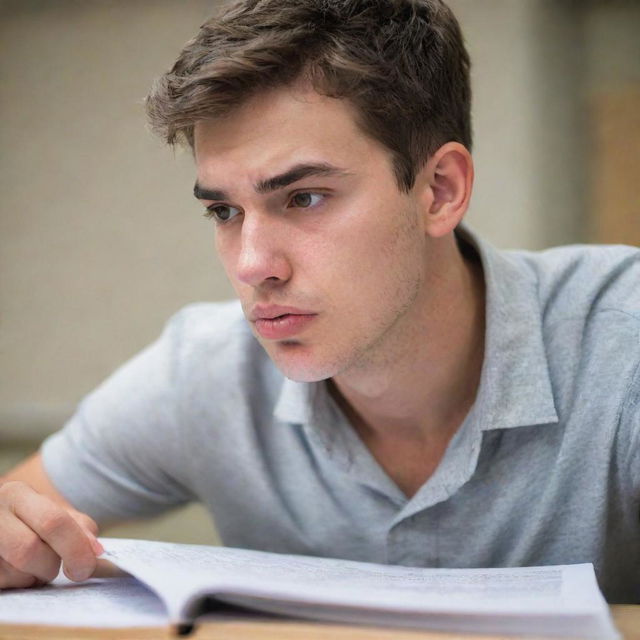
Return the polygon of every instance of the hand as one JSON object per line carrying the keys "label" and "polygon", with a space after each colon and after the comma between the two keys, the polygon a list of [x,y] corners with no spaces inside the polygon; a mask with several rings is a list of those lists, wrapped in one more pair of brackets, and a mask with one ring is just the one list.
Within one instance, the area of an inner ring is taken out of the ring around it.
{"label": "hand", "polygon": [[26,483],[19,481],[8,481],[0,486],[0,589],[39,586],[53,580],[58,574],[62,562],[65,575],[71,580],[82,581],[91,576],[96,568],[96,557],[104,551],[96,537],[98,530],[96,523],[88,516],[58,503],[34,490]]}

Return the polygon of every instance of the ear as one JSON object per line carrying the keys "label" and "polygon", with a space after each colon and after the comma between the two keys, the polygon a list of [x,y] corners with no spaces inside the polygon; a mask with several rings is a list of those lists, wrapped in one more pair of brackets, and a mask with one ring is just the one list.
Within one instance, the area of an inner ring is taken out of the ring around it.
{"label": "ear", "polygon": [[473,161],[470,153],[461,143],[449,142],[438,149],[425,164],[417,177],[416,184],[421,191],[420,196],[423,211],[425,232],[432,237],[437,238],[452,232],[462,219],[467,210],[472,190],[474,174]]}

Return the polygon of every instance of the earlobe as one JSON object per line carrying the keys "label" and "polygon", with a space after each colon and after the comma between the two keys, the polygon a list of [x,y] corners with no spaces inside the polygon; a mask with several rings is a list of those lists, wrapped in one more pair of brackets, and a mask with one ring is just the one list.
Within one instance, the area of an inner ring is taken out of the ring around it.
{"label": "earlobe", "polygon": [[439,148],[431,157],[423,168],[423,178],[426,188],[424,195],[424,220],[426,232],[433,238],[441,237],[453,231],[462,219],[468,207],[472,189],[474,172],[472,159],[468,150],[461,144],[454,142],[449,142]]}

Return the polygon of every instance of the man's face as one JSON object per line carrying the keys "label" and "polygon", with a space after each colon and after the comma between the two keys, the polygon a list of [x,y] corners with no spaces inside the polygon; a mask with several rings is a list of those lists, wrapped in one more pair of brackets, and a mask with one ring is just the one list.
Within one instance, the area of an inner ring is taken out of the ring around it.
{"label": "man's face", "polygon": [[425,276],[429,267],[427,245],[417,195],[399,191],[388,151],[357,128],[351,106],[343,101],[324,97],[311,90],[288,88],[259,95],[224,119],[200,122],[195,127],[196,194],[216,220],[216,245],[224,268],[239,297],[254,334],[283,373],[296,381],[314,381],[344,374],[373,362],[384,362],[402,337],[410,318],[418,316],[416,306],[424,304]]}

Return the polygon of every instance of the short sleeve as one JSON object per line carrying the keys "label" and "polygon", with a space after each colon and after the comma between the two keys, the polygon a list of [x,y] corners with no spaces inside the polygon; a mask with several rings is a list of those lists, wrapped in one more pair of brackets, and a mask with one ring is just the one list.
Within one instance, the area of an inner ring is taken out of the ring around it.
{"label": "short sleeve", "polygon": [[177,381],[181,344],[181,330],[183,311],[171,319],[159,339],[124,365],[81,402],[75,414],[60,432],[53,434],[43,443],[42,452],[44,466],[54,485],[76,508],[88,514],[101,523],[152,515],[193,499],[182,477],[185,455],[181,444]]}

